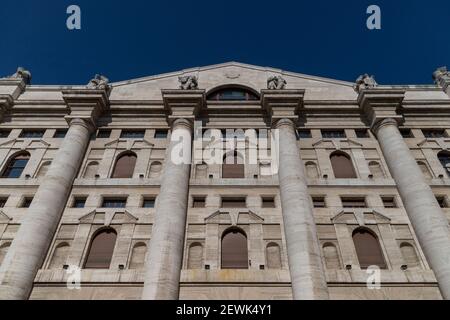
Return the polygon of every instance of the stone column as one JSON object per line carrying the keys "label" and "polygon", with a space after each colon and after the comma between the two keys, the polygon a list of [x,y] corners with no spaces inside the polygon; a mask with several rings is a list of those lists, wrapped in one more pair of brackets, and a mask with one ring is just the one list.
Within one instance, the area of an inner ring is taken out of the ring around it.
{"label": "stone column", "polygon": [[293,298],[297,300],[328,299],[329,297],[325,273],[321,257],[321,251],[314,218],[311,199],[307,187],[305,171],[296,139],[295,124],[296,115],[303,99],[303,91],[291,90],[263,90],[263,104],[276,122],[274,128],[279,131],[278,155],[278,171],[283,221],[293,293]]}
{"label": "stone column", "polygon": [[404,119],[396,112],[403,99],[404,93],[398,90],[373,89],[360,92],[359,100],[360,104],[371,123],[372,129],[377,137],[386,162],[394,179],[408,215],[424,253],[437,279],[442,296],[446,299],[450,299],[450,235],[448,222],[435,197],[430,187],[426,181],[409,148],[403,139],[398,129],[398,123]]}
{"label": "stone column", "polygon": [[192,132],[193,118],[203,102],[205,92],[198,90],[170,90],[163,92],[164,103],[169,116],[169,120],[172,124],[171,140],[167,152],[155,214],[149,249],[146,262],[146,271],[142,299],[149,300],[174,300],[179,298],[179,284],[182,265],[184,241],[185,235],[190,173],[190,167],[192,152]]}
{"label": "stone column", "polygon": [[[104,106],[104,92],[98,92],[87,89],[84,94],[70,92],[64,97],[71,111],[70,115],[66,117],[70,126],[66,136],[53,160],[49,170],[38,189],[27,213],[21,221],[21,225],[3,262],[0,269],[0,300],[7,299],[27,299],[31,293],[34,279],[45,258],[48,249],[53,238],[71,190],[72,185],[80,166],[87,146],[89,142],[90,135],[94,128],[94,118],[100,111],[97,99],[100,98]],[[83,100],[80,105],[78,99]]]}

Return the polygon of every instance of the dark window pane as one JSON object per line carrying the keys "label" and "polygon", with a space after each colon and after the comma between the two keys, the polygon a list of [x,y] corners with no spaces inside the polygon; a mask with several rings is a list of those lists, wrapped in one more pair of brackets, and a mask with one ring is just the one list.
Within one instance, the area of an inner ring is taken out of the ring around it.
{"label": "dark window pane", "polygon": [[344,130],[323,130],[321,131],[323,139],[324,138],[344,138],[346,137],[345,132]]}
{"label": "dark window pane", "polygon": [[145,198],[143,202],[143,207],[146,208],[154,208],[155,206],[155,199],[153,198]]}
{"label": "dark window pane", "polygon": [[394,197],[382,197],[382,201],[385,208],[396,208],[396,205]]}
{"label": "dark window pane", "polygon": [[384,258],[380,245],[377,238],[370,232],[366,230],[362,229],[358,229],[353,232],[353,239],[360,266],[363,269],[367,269],[370,265],[375,265],[382,269],[386,269],[386,264]]}
{"label": "dark window pane", "polygon": [[311,131],[309,130],[303,129],[305,130],[300,130],[296,131],[298,132],[298,138],[302,139],[311,138],[312,138]]}
{"label": "dark window pane", "polygon": [[68,130],[66,129],[57,129],[55,132],[53,137],[56,138],[64,138],[66,135]]}
{"label": "dark window pane", "polygon": [[45,130],[37,129],[25,129],[21,131],[20,138],[42,138],[45,132]]}
{"label": "dark window pane", "polygon": [[228,89],[223,89],[215,92],[208,96],[208,100],[231,101],[244,101],[259,100],[259,99],[256,95],[249,91],[244,89],[238,88],[226,88]]}
{"label": "dark window pane", "polygon": [[103,201],[102,206],[104,208],[125,208],[126,206],[126,199],[109,198],[105,198]]}
{"label": "dark window pane", "polygon": [[0,198],[0,208],[3,208],[4,207],[6,203],[8,198]]}
{"label": "dark window pane", "polygon": [[97,138],[109,138],[111,134],[111,130],[107,129],[100,129],[97,134]]}
{"label": "dark window pane", "polygon": [[10,134],[11,130],[0,130],[0,138],[7,138]]}
{"label": "dark window pane", "polygon": [[356,174],[354,170],[352,162],[349,156],[344,153],[340,152],[336,152],[332,154],[330,158],[334,174],[336,179],[345,178],[356,178]]}
{"label": "dark window pane", "polygon": [[119,158],[116,163],[113,173],[112,178],[132,178],[133,176],[135,166],[137,158],[137,156],[133,153],[126,153],[119,157]]}
{"label": "dark window pane", "polygon": [[262,200],[262,208],[275,208],[275,204],[274,199],[273,197],[263,197]]}
{"label": "dark window pane", "polygon": [[91,243],[85,264],[83,268],[109,269],[115,245],[117,234],[113,229],[109,228],[102,231],[95,235]]}
{"label": "dark window pane", "polygon": [[32,202],[33,198],[31,197],[26,197],[23,201],[21,207],[24,208],[29,208]]}
{"label": "dark window pane", "polygon": [[30,156],[28,153],[26,153],[18,155],[9,161],[7,165],[2,174],[2,178],[19,178],[21,175],[27,164],[29,160]]}
{"label": "dark window pane", "polygon": [[154,136],[154,138],[159,139],[166,139],[168,135],[168,130],[156,130]]}
{"label": "dark window pane", "polygon": [[326,206],[325,202],[325,198],[323,197],[314,197],[312,198],[313,202],[313,206],[316,208],[325,208]]}
{"label": "dark window pane", "polygon": [[444,129],[423,129],[422,131],[425,137],[428,138],[440,138],[447,137],[447,136]]}
{"label": "dark window pane", "polygon": [[442,151],[437,154],[438,158],[441,164],[446,171],[449,176],[450,174],[450,153],[446,151]]}
{"label": "dark window pane", "polygon": [[145,134],[145,130],[122,130],[121,134],[121,138],[131,139],[135,139],[144,138]]}
{"label": "dark window pane", "polygon": [[73,208],[84,208],[85,206],[86,198],[82,197],[84,198],[75,198],[73,205]]}
{"label": "dark window pane", "polygon": [[222,238],[221,255],[221,265],[222,269],[248,269],[248,257],[247,238],[244,233],[238,229],[233,228],[225,233]]}
{"label": "dark window pane", "polygon": [[356,198],[351,197],[349,198],[341,198],[342,204],[344,208],[365,208],[366,206],[365,198],[364,197]]}
{"label": "dark window pane", "polygon": [[438,203],[441,208],[446,208],[448,207],[447,202],[444,196],[436,196],[436,199]]}
{"label": "dark window pane", "polygon": [[370,138],[370,137],[369,133],[367,129],[356,129],[355,132],[357,137],[360,138]]}
{"label": "dark window pane", "polygon": [[193,202],[193,207],[196,208],[204,208],[206,204],[205,201],[205,197],[194,197]]}
{"label": "dark window pane", "polygon": [[403,138],[413,138],[413,137],[411,129],[407,129],[403,128],[404,129],[399,129],[400,133],[401,134]]}
{"label": "dark window pane", "polygon": [[245,208],[246,206],[246,199],[243,197],[234,197],[232,198],[222,198],[222,202],[221,207],[224,208]]}

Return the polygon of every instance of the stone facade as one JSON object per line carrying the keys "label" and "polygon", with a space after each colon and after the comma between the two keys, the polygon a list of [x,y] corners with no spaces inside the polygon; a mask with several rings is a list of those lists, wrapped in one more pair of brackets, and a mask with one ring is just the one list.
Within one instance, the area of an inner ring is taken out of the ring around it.
{"label": "stone facade", "polygon": [[[30,84],[31,74],[25,70],[0,80],[0,172],[2,176],[13,156],[26,151],[31,155],[19,178],[0,178],[0,200],[4,200],[0,213],[0,299],[450,299],[450,238],[449,217],[450,175],[437,154],[450,149],[450,105],[448,72],[443,67],[433,74],[437,85],[387,86],[360,78],[357,84],[248,65],[233,62],[110,84],[106,77],[98,75],[85,86],[42,86]],[[183,156],[189,159],[203,150],[194,140],[194,124],[200,121],[205,129],[265,129],[279,132],[280,144],[271,146],[271,152],[278,155],[279,170],[273,175],[262,174],[274,160],[260,158],[256,164],[245,164],[245,179],[223,178],[220,164],[189,163],[177,164],[171,158],[177,145],[172,137],[179,136],[186,145]],[[352,237],[353,231],[361,227],[371,231],[378,239],[387,267],[381,270],[381,288],[367,288],[368,273],[361,267]],[[246,234],[249,264],[247,269],[221,269],[221,242],[223,233],[234,225]],[[83,269],[93,236],[106,225],[115,229],[117,237],[109,269]],[[336,178],[329,155],[337,151],[345,152],[350,158],[357,177],[352,179]],[[112,178],[116,160],[125,152],[133,152],[137,157],[132,178]],[[254,100],[210,100],[217,88],[244,88],[256,96]],[[70,266],[81,267],[81,290],[67,288]],[[221,203],[226,197],[245,197],[245,208],[225,208]],[[101,207],[104,198],[126,198],[125,208]],[[343,207],[344,197],[365,197],[365,207]],[[23,136],[26,129],[44,129],[43,136]],[[122,136],[123,130],[138,130],[144,133],[138,137]],[[145,199],[156,199],[155,208],[143,207]],[[326,136],[324,130],[340,130],[341,136]],[[74,202],[81,198],[85,199],[84,207],[74,207]],[[430,135],[424,131],[442,129],[442,135]],[[205,199],[204,207],[193,204],[197,198]],[[382,201],[387,197],[393,200],[394,206],[388,206]],[[28,208],[23,208],[24,199],[33,198]],[[264,199],[273,199],[273,207],[264,205]],[[314,198],[323,199],[324,205],[315,205]],[[64,137],[57,134],[62,128],[68,130]]]}

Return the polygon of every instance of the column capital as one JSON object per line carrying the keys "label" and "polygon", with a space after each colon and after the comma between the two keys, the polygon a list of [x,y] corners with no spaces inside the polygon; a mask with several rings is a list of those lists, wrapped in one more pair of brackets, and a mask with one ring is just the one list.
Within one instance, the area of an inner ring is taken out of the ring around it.
{"label": "column capital", "polygon": [[205,90],[195,90],[173,89],[163,89],[162,92],[164,106],[167,116],[168,121],[170,124],[177,119],[190,119],[193,121],[195,117],[206,104],[206,99]]}
{"label": "column capital", "polygon": [[193,128],[193,119],[180,118],[176,118],[171,122],[171,126],[172,130],[173,130],[178,127],[185,127],[189,130],[192,130]]}
{"label": "column capital", "polygon": [[286,89],[276,90],[266,89],[268,90],[261,90],[261,101],[263,109],[266,111],[270,118],[272,123],[273,123],[281,119],[290,119],[295,122],[298,118],[299,111],[303,107],[303,103],[305,90]]}
{"label": "column capital", "polygon": [[396,127],[398,127],[399,124],[397,120],[393,118],[385,118],[380,121],[377,122],[371,129],[373,133],[377,136],[377,134],[380,128],[381,128],[388,125],[392,125]]}
{"label": "column capital", "polygon": [[90,130],[95,130],[98,117],[109,107],[109,98],[106,89],[96,89],[84,88],[82,89],[77,89],[63,90],[63,98],[69,110],[69,114],[65,118],[69,125],[73,123],[73,121],[77,121],[81,120],[86,123],[89,123]]}
{"label": "column capital", "polygon": [[404,120],[403,115],[399,114],[399,109],[401,106],[405,95],[405,91],[406,90],[376,87],[377,88],[363,89],[359,92],[357,100],[363,115],[367,119],[372,130],[374,130],[379,122],[388,119],[396,121],[398,124],[402,124]]}
{"label": "column capital", "polygon": [[276,129],[277,129],[283,126],[287,126],[292,127],[295,131],[296,129],[296,127],[295,120],[287,118],[279,118],[281,119],[277,119],[272,122],[272,127]]}

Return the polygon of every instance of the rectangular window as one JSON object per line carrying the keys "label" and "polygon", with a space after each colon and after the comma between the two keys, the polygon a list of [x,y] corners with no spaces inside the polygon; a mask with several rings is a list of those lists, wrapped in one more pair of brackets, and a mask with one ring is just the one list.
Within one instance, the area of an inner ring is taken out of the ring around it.
{"label": "rectangular window", "polygon": [[448,208],[448,204],[446,200],[445,196],[436,196],[436,199],[438,203],[441,208]]}
{"label": "rectangular window", "polygon": [[97,134],[97,138],[110,138],[111,132],[111,130],[109,129],[100,129]]}
{"label": "rectangular window", "polygon": [[275,208],[275,204],[274,197],[262,197],[262,208]]}
{"label": "rectangular window", "polygon": [[197,197],[197,196],[193,198],[193,208],[204,208],[206,204],[205,199],[207,198],[203,197]]}
{"label": "rectangular window", "polygon": [[142,206],[144,208],[154,208],[155,206],[155,198],[153,197],[147,197],[149,198],[144,198]]}
{"label": "rectangular window", "polygon": [[345,208],[365,208],[366,206],[365,198],[363,197],[341,197],[342,205]]}
{"label": "rectangular window", "polygon": [[84,197],[75,197],[72,208],[83,208],[85,207],[86,199],[88,198]]}
{"label": "rectangular window", "polygon": [[145,132],[145,130],[122,130],[121,132],[121,136],[119,137],[126,139],[137,139],[144,138]]}
{"label": "rectangular window", "polygon": [[8,199],[7,197],[1,197],[0,200],[0,208],[4,208],[5,205]]}
{"label": "rectangular window", "polygon": [[369,133],[367,129],[355,129],[355,133],[358,139],[359,138],[370,138],[370,137]]}
{"label": "rectangular window", "polygon": [[126,198],[104,198],[103,200],[102,207],[105,208],[125,208],[126,206]]}
{"label": "rectangular window", "polygon": [[301,129],[303,130],[298,130],[297,133],[298,133],[298,137],[299,139],[303,139],[312,138],[311,131],[307,129]]}
{"label": "rectangular window", "polygon": [[400,131],[400,135],[401,134],[403,138],[413,138],[413,137],[411,129],[403,128],[398,130]]}
{"label": "rectangular window", "polygon": [[66,129],[57,129],[54,134],[53,137],[54,138],[64,138],[66,135],[68,130]]}
{"label": "rectangular window", "polygon": [[381,197],[383,204],[384,207],[387,208],[394,208],[398,207],[396,205],[395,198],[392,196],[385,196]]}
{"label": "rectangular window", "polygon": [[11,130],[0,130],[0,138],[5,138],[9,137],[9,136],[11,132]]}
{"label": "rectangular window", "polygon": [[25,197],[22,202],[21,207],[22,208],[29,208],[32,202],[33,198],[34,197]]}
{"label": "rectangular window", "polygon": [[321,130],[322,137],[325,138],[345,138],[346,136],[345,131],[342,129],[337,129],[333,130]]}
{"label": "rectangular window", "polygon": [[154,138],[157,139],[166,139],[168,135],[168,130],[155,130]]}
{"label": "rectangular window", "polygon": [[427,138],[440,138],[447,137],[446,133],[444,129],[422,129],[423,135]]}
{"label": "rectangular window", "polygon": [[324,208],[326,207],[325,198],[326,197],[320,196],[316,196],[312,197],[312,199],[314,208]]}
{"label": "rectangular window", "polygon": [[245,197],[234,197],[230,198],[226,197],[228,198],[222,198],[222,202],[221,207],[224,208],[245,208],[246,206],[246,201]]}
{"label": "rectangular window", "polygon": [[23,129],[19,137],[22,138],[42,138],[45,132],[45,130],[39,129]]}

